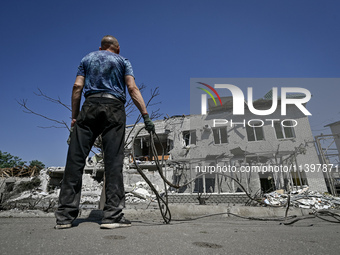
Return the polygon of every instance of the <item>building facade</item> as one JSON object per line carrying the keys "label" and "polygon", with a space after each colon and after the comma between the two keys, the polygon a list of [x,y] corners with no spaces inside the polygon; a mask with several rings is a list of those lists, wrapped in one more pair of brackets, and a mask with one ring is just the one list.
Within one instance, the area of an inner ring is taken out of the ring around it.
{"label": "building facade", "polygon": [[[165,171],[168,179],[177,184],[184,185],[181,189],[174,191],[181,193],[195,193],[230,194],[246,191],[252,195],[262,192],[266,193],[279,189],[296,190],[307,184],[311,190],[322,192],[327,191],[324,177],[310,127],[308,118],[294,105],[287,105],[286,116],[282,116],[280,105],[270,116],[261,116],[255,115],[246,108],[244,116],[237,116],[232,114],[232,101],[228,98],[224,98],[223,107],[211,107],[208,115],[175,116],[155,121],[156,131],[160,140],[155,143],[159,159],[164,152],[164,159],[167,167]],[[133,129],[127,128],[128,151],[133,148],[134,157],[141,167],[149,171],[154,171],[153,157],[150,146],[150,138],[146,131],[137,132],[144,124],[139,124]],[[272,101],[262,99],[253,103],[257,109],[268,109]]]}

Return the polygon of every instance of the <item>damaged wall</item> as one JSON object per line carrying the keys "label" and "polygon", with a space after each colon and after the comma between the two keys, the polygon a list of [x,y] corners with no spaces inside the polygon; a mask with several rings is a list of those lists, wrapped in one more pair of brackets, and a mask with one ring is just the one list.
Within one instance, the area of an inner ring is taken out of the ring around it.
{"label": "damaged wall", "polygon": [[[237,173],[232,177],[238,177],[245,186],[249,187],[250,192],[254,193],[261,188],[263,179],[274,183],[275,189],[286,188],[290,185],[299,186],[308,185],[310,189],[325,193],[327,190],[322,172],[310,172],[308,168],[312,165],[320,164],[316,150],[308,118],[292,105],[288,105],[284,124],[288,126],[296,125],[292,120],[296,120],[297,126],[286,128],[273,123],[279,123],[283,120],[280,107],[272,114],[268,116],[257,116],[246,110],[244,116],[234,116],[230,110],[215,111],[205,115],[176,116],[155,122],[157,134],[167,135],[168,154],[171,160],[166,162],[177,162],[186,166],[190,172],[184,174],[188,180],[198,174],[195,170],[198,166],[202,168],[214,165],[224,166],[259,165],[290,165],[303,171],[291,174],[277,173],[260,175],[256,173]],[[232,182],[223,176],[214,175],[214,191],[229,192],[239,191]],[[252,120],[251,125],[263,124],[262,128],[246,128],[248,120]],[[214,119],[226,120],[223,124],[214,126]],[[190,187],[190,193],[197,189],[197,182]],[[143,131],[139,135],[147,137],[147,132]],[[211,181],[211,176],[207,176],[207,182]],[[231,125],[231,120],[238,125]],[[138,124],[140,128],[144,124]]]}

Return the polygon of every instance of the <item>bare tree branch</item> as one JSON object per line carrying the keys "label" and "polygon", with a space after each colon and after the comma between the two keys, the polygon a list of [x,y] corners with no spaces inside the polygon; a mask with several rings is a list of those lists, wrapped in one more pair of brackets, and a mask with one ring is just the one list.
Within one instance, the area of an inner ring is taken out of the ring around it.
{"label": "bare tree branch", "polygon": [[[132,115],[132,113],[136,111],[138,109],[135,106],[131,97],[129,97],[129,98],[125,105],[126,116],[128,117]],[[146,85],[142,84],[141,84],[139,85],[138,86],[138,87],[141,93],[143,94],[144,90],[146,89]]]}
{"label": "bare tree branch", "polygon": [[38,89],[39,93],[35,93],[34,91],[34,94],[40,97],[42,97],[46,100],[51,102],[54,103],[61,105],[70,111],[72,111],[71,108],[71,106],[64,103],[63,103],[59,97],[58,95],[58,99],[55,99],[50,97],[43,93],[41,89],[39,87]]}
{"label": "bare tree branch", "polygon": [[[128,134],[125,141],[125,148],[127,148],[129,144],[130,144],[132,140],[129,143],[128,141],[132,133],[135,128],[137,123],[141,120],[142,117],[140,113],[136,120],[133,127]],[[160,95],[159,92],[159,87],[154,88],[156,89],[151,89],[151,96],[149,100],[148,101],[147,100],[146,107],[148,107],[154,98]],[[159,113],[159,109],[151,112],[150,118],[153,119],[156,117],[160,117],[162,115]],[[151,118],[152,115],[153,118]],[[160,105],[160,102],[159,103]]]}
{"label": "bare tree branch", "polygon": [[44,129],[57,128],[57,129],[60,128],[66,128],[63,126],[55,126],[51,125],[53,126],[36,126],[39,128]]}
{"label": "bare tree branch", "polygon": [[160,113],[160,108],[156,109],[158,110],[152,110],[151,114],[150,115],[150,119],[157,119],[161,117],[162,115],[162,113]]}
{"label": "bare tree branch", "polygon": [[[51,118],[44,115],[36,112],[31,109],[27,106],[27,100],[21,99],[23,100],[19,101],[17,99],[17,102],[20,106],[24,108],[23,112],[27,113],[28,114],[32,114],[43,118],[50,121],[58,124],[65,128],[69,129],[69,128],[65,121],[62,120],[62,121]],[[60,129],[60,126],[59,127]]]}

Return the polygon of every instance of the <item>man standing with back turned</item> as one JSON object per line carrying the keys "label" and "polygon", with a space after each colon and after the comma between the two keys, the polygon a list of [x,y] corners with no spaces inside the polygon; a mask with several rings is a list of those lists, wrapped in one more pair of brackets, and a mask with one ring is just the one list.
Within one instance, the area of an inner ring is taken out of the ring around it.
{"label": "man standing with back turned", "polygon": [[[144,118],[145,127],[148,132],[155,132],[154,123],[150,119],[142,96],[135,82],[132,67],[129,61],[120,55],[120,45],[115,37],[108,35],[102,38],[101,45],[98,51],[90,53],[83,58],[79,66],[76,79],[72,93],[72,118],[71,127],[73,127],[61,189],[59,197],[59,204],[56,214],[56,229],[63,229],[72,227],[72,222],[78,217],[82,183],[82,177],[85,161],[97,137],[102,134],[102,141],[104,157],[105,179],[105,204],[101,228],[131,227],[131,222],[124,218],[122,211],[125,205],[125,195],[122,170],[124,155],[125,124],[126,120],[125,110],[126,94],[126,86],[134,103]],[[80,103],[83,89],[84,89],[86,99],[79,114]]]}

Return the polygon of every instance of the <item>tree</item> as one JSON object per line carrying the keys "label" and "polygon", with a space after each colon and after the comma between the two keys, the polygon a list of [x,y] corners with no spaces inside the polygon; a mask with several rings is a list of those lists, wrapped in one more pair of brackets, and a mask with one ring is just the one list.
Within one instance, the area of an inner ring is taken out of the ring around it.
{"label": "tree", "polygon": [[23,161],[22,160],[22,159],[16,156],[14,156],[7,152],[4,152],[0,151],[0,168],[10,168],[20,166],[22,166],[27,162]]}
{"label": "tree", "polygon": [[40,170],[44,168],[45,168],[45,164],[44,164],[40,161],[37,160],[33,160],[28,163],[30,163],[29,167],[36,167],[40,169]]}
{"label": "tree", "polygon": [[[17,156],[14,156],[7,152],[4,152],[0,151],[0,168],[8,168],[19,167],[23,167],[27,162],[22,160],[22,159]],[[45,164],[38,160],[31,160],[28,167],[36,167],[40,170],[44,168],[45,166]]]}

